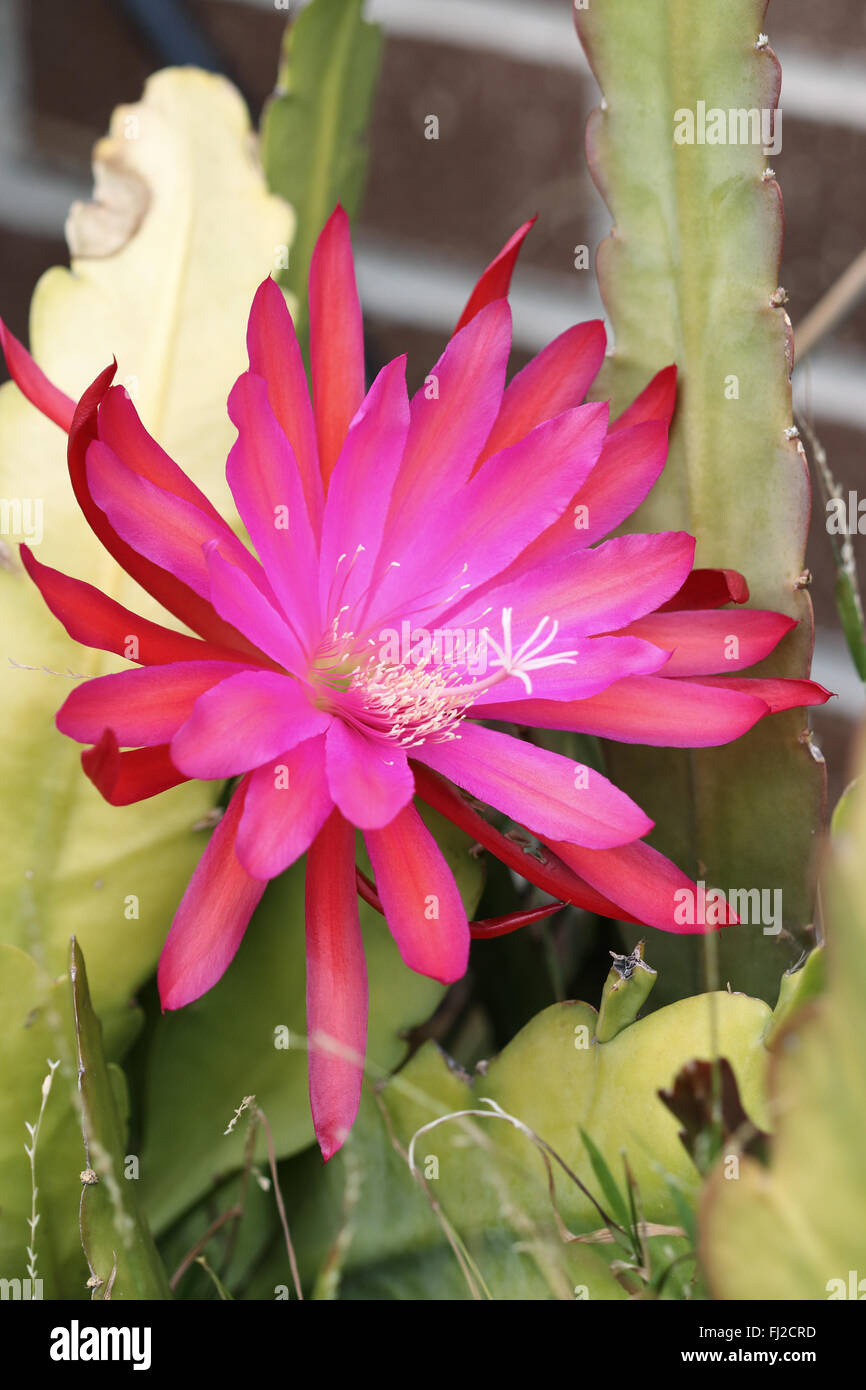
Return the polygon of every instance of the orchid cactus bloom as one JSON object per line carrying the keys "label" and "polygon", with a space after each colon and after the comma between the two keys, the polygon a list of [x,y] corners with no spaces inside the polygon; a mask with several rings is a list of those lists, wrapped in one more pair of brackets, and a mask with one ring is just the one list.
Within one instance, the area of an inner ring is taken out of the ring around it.
{"label": "orchid cactus bloom", "polygon": [[[85,745],[83,768],[107,800],[120,806],[158,794],[187,779],[240,779],[178,908],[158,966],[162,1006],[176,1010],[210,989],[231,962],[266,884],[305,852],[309,1077],[314,1128],[325,1159],[340,1147],[354,1120],[360,1093],[369,1001],[357,902],[355,827],[363,832],[376,881],[360,888],[383,911],[407,967],[449,983],[465,973],[470,940],[466,911],[445,859],[413,803],[419,795],[560,900],[674,931],[674,894],[690,880],[643,841],[652,821],[600,773],[489,726],[498,722],[573,730],[650,745],[709,746],[736,739],[767,713],[828,698],[814,683],[731,676],[768,654],[793,624],[775,612],[720,610],[748,596],[740,575],[693,570],[694,540],[683,532],[602,539],[640,504],[664,465],[675,384],[674,369],[663,371],[612,426],[605,404],[581,404],[602,360],[606,339],[600,322],[572,327],[505,385],[510,336],[508,281],[527,223],[487,269],[425,387],[408,399],[403,358],[389,362],[365,392],[362,327],[347,219],[339,207],[319,237],[309,281],[312,400],[285,298],[271,279],[259,286],[248,322],[249,365],[227,401],[238,436],[227,461],[227,478],[255,556],[143,427],[127,394],[105,370],[76,406],[46,379],[18,342],[3,333],[9,368],[24,393],[68,432],[72,486],[91,527],[120,565],[196,637],[140,619],[93,587],[47,567],[22,545],[23,564],[73,639],[124,656],[135,633],[138,668],[90,680],[75,688],[56,716],[60,731]],[[455,787],[529,829],[543,845],[539,859],[491,826]]]}

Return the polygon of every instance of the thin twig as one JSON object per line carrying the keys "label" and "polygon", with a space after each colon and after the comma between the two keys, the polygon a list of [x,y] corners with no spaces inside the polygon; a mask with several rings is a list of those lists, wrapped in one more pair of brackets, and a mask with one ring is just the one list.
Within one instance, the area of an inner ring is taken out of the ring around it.
{"label": "thin twig", "polygon": [[866,291],[866,249],[864,249],[848,267],[842,275],[821,298],[800,324],[795,334],[796,356],[798,362],[803,360],[812,350],[855,306]]}

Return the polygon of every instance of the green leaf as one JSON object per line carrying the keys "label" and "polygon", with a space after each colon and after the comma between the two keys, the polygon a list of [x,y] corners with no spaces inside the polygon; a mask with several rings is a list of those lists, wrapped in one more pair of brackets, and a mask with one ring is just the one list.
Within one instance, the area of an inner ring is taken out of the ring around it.
{"label": "green leaf", "polygon": [[630,1224],[629,1210],[610,1169],[602,1155],[582,1125],[579,1132],[589,1156],[592,1169],[600,1185],[611,1216],[627,1231]]}
{"label": "green leaf", "polygon": [[76,940],[71,944],[70,975],[77,1050],[77,1065],[85,1162],[79,1216],[81,1239],[90,1270],[94,1299],[169,1299],[168,1281],[137,1199],[137,1172],[127,1173],[125,1105],[120,1109],[116,1100],[118,1083],[123,1083],[122,1072],[108,1067],[103,1048],[102,1028],[91,1001],[83,955]]}
{"label": "green leaf", "polygon": [[339,201],[353,219],[361,202],[367,163],[366,133],[377,79],[382,38],[380,28],[362,19],[362,0],[314,0],[286,30],[276,92],[264,109],[261,132],[262,159],[270,188],[290,200],[298,217],[297,234],[288,266],[280,280],[297,300],[296,321],[302,331],[306,313],[306,287],[311,257],[318,234]]}
{"label": "green leaf", "polygon": [[775,1041],[771,1104],[778,1121],[769,1170],[745,1155],[739,1158],[738,1180],[732,1182],[724,1164],[709,1179],[700,1208],[701,1250],[713,1294],[721,1299],[817,1300],[864,1297],[866,1272],[866,1197],[863,1186],[863,1156],[866,1151],[866,1008],[866,782],[861,778],[852,794],[846,824],[835,838],[822,883],[822,895],[827,906],[827,990],[794,1016]]}
{"label": "green leaf", "polygon": [[[797,582],[802,573],[809,514],[809,479],[800,442],[786,433],[791,428],[790,326],[777,292],[782,228],[781,197],[759,143],[675,143],[679,112],[706,109],[770,111],[777,103],[778,66],[771,51],[757,46],[766,0],[734,0],[695,12],[694,1],[597,0],[576,13],[578,29],[606,102],[590,119],[587,140],[591,171],[613,214],[615,232],[598,247],[598,279],[615,332],[616,350],[598,388],[619,413],[657,370],[675,361],[679,369],[678,402],[666,471],[629,526],[638,531],[686,530],[697,538],[697,565],[740,569],[749,581],[752,605],[788,614],[800,623],[756,674],[797,677],[808,674],[812,639],[811,601]],[[658,823],[653,842],[691,874],[716,887],[782,890],[786,929],[802,939],[812,918],[814,837],[822,816],[825,774],[819,754],[803,739],[804,715],[797,710],[766,719],[734,745],[694,751],[607,746],[609,772]],[[778,977],[802,946],[752,923],[720,934],[718,982],[774,999]],[[675,940],[655,959],[664,981],[658,1000],[673,983],[673,956],[680,962],[679,992],[694,992],[705,978],[700,940]]]}
{"label": "green leaf", "polygon": [[[161,1231],[227,1174],[241,1167],[246,1127],[240,1123],[229,1136],[223,1133],[244,1096],[253,1094],[269,1118],[278,1158],[298,1151],[314,1141],[308,1094],[305,1019],[304,861],[300,861],[271,885],[227,974],[205,997],[182,1010],[160,1017],[150,1035],[146,1062],[144,1134],[141,1168],[148,1212],[155,1230]],[[444,993],[442,985],[405,969],[383,918],[366,904],[360,904],[370,992],[367,1062],[373,1078],[390,1073],[405,1056],[404,1034],[431,1014]],[[482,868],[470,852],[471,840],[426,807],[423,813],[449,863],[470,911],[480,895]],[[358,837],[358,863],[370,875],[371,870]],[[264,1156],[264,1135],[256,1154]]]}
{"label": "green leaf", "polygon": [[[426,1043],[376,1097],[368,1094],[347,1148],[322,1170],[305,1154],[287,1164],[284,1188],[303,1280],[311,1287],[340,1240],[340,1297],[561,1299],[584,1287],[592,1298],[618,1299],[626,1295],[608,1267],[621,1248],[597,1239],[589,1243],[563,1240],[563,1229],[585,1234],[604,1230],[604,1220],[590,1194],[596,1180],[612,1206],[612,1171],[625,1157],[638,1187],[645,1221],[676,1226],[701,1180],[678,1137],[678,1125],[657,1096],[687,1060],[720,1052],[730,1060],[749,1111],[762,1121],[766,1054],[763,1039],[771,1014],[763,1002],[724,992],[681,1001],[645,1017],[603,1044],[594,1041],[595,1011],[583,1003],[555,1004],[536,1016],[501,1053],[471,1079],[454,1067],[432,1043]],[[688,1247],[667,1234],[648,1237],[659,1270]],[[571,1171],[566,1173],[549,1153],[556,1205],[554,1210],[544,1159],[525,1129],[513,1128],[509,1115],[545,1142]],[[262,1270],[257,1296],[272,1297],[278,1264]],[[408,1172],[407,1154],[414,1134],[414,1164],[427,1189]],[[628,1228],[632,1219],[619,1193],[616,1214]],[[350,1211],[345,1210],[348,1183],[360,1184]],[[664,1291],[672,1297],[680,1286],[675,1279]]]}

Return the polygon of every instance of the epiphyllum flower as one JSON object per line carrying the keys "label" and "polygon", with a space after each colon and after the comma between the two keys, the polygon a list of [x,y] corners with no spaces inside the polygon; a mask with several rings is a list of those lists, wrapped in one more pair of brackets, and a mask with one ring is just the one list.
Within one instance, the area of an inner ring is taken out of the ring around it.
{"label": "epiphyllum flower", "polygon": [[[692,571],[694,540],[684,533],[623,536],[595,545],[642,501],[664,464],[675,371],[663,371],[610,429],[606,404],[580,405],[605,352],[602,324],[577,325],[552,343],[505,387],[511,321],[505,296],[524,226],[485,272],[426,387],[409,401],[402,357],[386,365],[365,395],[361,320],[346,216],[338,208],[321,234],[309,273],[312,403],[285,298],[270,279],[256,293],[247,329],[250,369],[237,380],[227,406],[238,433],[226,474],[255,556],[144,429],[128,396],[105,371],[74,408],[8,334],[3,341],[12,373],[25,394],[69,432],[69,465],[75,493],[94,532],[127,571],[197,637],[145,622],[87,584],[47,568],[21,547],[27,570],[73,639],[123,655],[134,633],[139,667],[76,687],[56,717],[60,731],[85,744],[84,769],[109,802],[122,806],[191,779],[241,779],[180,904],[159,964],[162,1006],[177,1009],[207,991],[228,967],[266,883],[307,851],[307,1018],[311,1099],[317,1137],[326,1159],[341,1145],[357,1111],[366,1032],[367,984],[357,906],[358,888],[383,910],[407,966],[448,983],[465,973],[470,936],[465,910],[444,858],[413,804],[414,794],[438,808],[554,896],[624,919],[676,931],[674,894],[690,880],[641,840],[652,824],[643,811],[599,773],[478,721],[549,726],[644,743],[704,746],[733,740],[772,710],[824,700],[826,692],[809,682],[730,677],[767,654],[793,624],[774,612],[720,610],[748,596],[738,574]],[[545,846],[538,858],[496,830],[454,789],[455,785],[527,827]],[[355,826],[364,833],[376,884],[355,877]],[[407,653],[387,645],[405,626],[435,638]],[[446,650],[435,631],[466,635]]]}

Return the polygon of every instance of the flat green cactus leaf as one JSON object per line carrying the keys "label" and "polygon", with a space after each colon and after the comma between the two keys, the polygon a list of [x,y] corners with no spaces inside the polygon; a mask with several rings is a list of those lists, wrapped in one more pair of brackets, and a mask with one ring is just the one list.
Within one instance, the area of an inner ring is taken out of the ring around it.
{"label": "flat green cactus leaf", "polygon": [[866,785],[862,779],[850,793],[845,823],[835,837],[822,884],[827,910],[827,990],[792,1016],[775,1041],[776,1062],[771,1071],[771,1114],[777,1123],[769,1170],[747,1157],[740,1158],[737,1181],[722,1166],[709,1180],[701,1203],[701,1253],[714,1296],[724,1299],[820,1300],[866,1297],[866,1208],[862,1179],[866,1149],[866,1015],[863,1004],[866,986]]}
{"label": "flat green cactus leaf", "polygon": [[[692,1208],[701,1180],[678,1136],[678,1124],[657,1096],[690,1058],[723,1055],[731,1060],[745,1108],[758,1125],[766,1123],[764,1036],[772,1016],[763,1001],[723,992],[680,1001],[633,1023],[606,1043],[595,1042],[596,1012],[584,1003],[557,1003],[538,1014],[501,1053],[471,1079],[453,1067],[432,1041],[425,1044],[378,1095],[367,1094],[360,1122],[344,1152],[318,1173],[306,1154],[290,1165],[284,1185],[304,1280],[311,1288],[322,1287],[321,1270],[328,1270],[330,1297],[393,1297],[385,1289],[411,1288],[410,1297],[619,1298],[627,1292],[609,1268],[624,1251],[606,1239],[605,1215],[614,1216],[598,1175],[600,1159],[627,1201],[624,1154],[639,1192],[654,1278],[690,1246],[682,1231],[683,1210]],[[544,1159],[530,1136],[513,1121],[533,1132],[568,1166],[568,1174],[551,1155],[556,1208],[552,1203]],[[563,1240],[566,1229],[576,1234],[603,1233],[590,1243]],[[407,1163],[409,1148],[426,1189],[412,1179]],[[672,1277],[662,1296],[682,1296],[681,1285]],[[263,1271],[261,1293],[278,1264]],[[695,1265],[680,1267],[691,1278]],[[333,1251],[340,1250],[336,1275]]]}
{"label": "flat green cactus leaf", "polygon": [[[800,623],[756,673],[800,678],[809,672],[812,636],[811,600],[797,582],[803,573],[810,491],[803,450],[791,432],[791,333],[778,280],[783,221],[780,190],[773,176],[771,146],[783,129],[770,121],[778,97],[779,67],[761,34],[767,0],[667,0],[664,5],[637,0],[597,0],[576,12],[578,31],[604,95],[604,105],[590,117],[587,140],[591,171],[613,215],[614,229],[598,249],[598,278],[614,330],[616,348],[598,388],[619,413],[660,367],[678,364],[678,401],[666,470],[629,528],[650,531],[682,529],[697,537],[697,565],[740,569],[749,583],[752,606],[784,612]],[[774,999],[780,974],[798,954],[812,918],[814,838],[823,814],[824,770],[817,751],[803,739],[804,715],[797,711],[768,718],[733,746],[691,752],[607,745],[608,770],[657,821],[654,842],[696,877],[720,888],[780,889],[786,935],[765,934],[763,921],[721,934],[718,983]],[[675,942],[682,994],[707,986],[699,940]],[[663,979],[655,1001],[661,1003],[673,981],[671,952],[654,951]]]}
{"label": "flat green cactus leaf", "polygon": [[102,1028],[91,1001],[83,955],[77,941],[71,945],[70,972],[83,1143],[79,1221],[82,1244],[90,1271],[93,1300],[162,1299],[170,1298],[169,1283],[138,1200],[139,1171],[137,1157],[126,1153],[126,1119],[128,1108],[123,1072],[109,1066],[104,1053]]}

